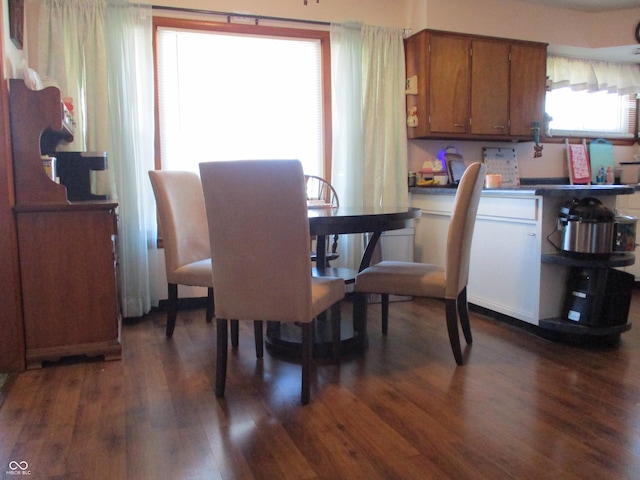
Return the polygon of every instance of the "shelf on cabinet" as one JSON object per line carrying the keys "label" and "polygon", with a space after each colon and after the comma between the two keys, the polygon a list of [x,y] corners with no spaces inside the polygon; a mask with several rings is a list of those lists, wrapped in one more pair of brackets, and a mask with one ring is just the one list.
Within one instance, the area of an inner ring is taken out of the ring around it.
{"label": "shelf on cabinet", "polygon": [[543,254],[540,259],[543,263],[576,267],[599,268],[621,267],[635,264],[635,254],[631,253],[622,253],[620,254],[613,254],[607,257],[602,258],[586,257],[577,257],[558,254]]}
{"label": "shelf on cabinet", "polygon": [[550,318],[548,319],[541,319],[539,322],[539,327],[564,333],[579,335],[604,336],[616,335],[631,329],[631,323],[627,322],[626,324],[613,326],[593,326],[575,323],[570,321],[559,318]]}

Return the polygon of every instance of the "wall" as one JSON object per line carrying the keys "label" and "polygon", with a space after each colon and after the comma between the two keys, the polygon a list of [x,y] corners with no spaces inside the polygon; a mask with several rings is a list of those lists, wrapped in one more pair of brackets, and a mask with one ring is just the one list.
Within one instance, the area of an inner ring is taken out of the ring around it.
{"label": "wall", "polygon": [[591,48],[609,47],[635,44],[634,35],[635,27],[640,17],[640,6],[636,8],[603,13],[590,13],[556,8],[514,0],[442,0],[427,0],[427,27],[429,28],[542,42],[546,43]]}
{"label": "wall", "polygon": [[0,92],[0,221],[2,234],[0,236],[0,256],[2,263],[0,270],[0,346],[0,372],[14,372],[23,370],[25,366],[24,332],[22,320],[21,301],[16,228],[13,211],[15,202],[13,186],[13,175],[9,125],[7,78],[11,69],[11,55],[19,53],[9,38],[7,0],[4,0],[0,14],[0,48],[1,54],[0,77],[6,79]]}
{"label": "wall", "polygon": [[372,25],[390,26],[403,28],[408,26],[406,14],[415,0],[317,0],[309,0],[305,7],[303,0],[273,0],[268,2],[253,0],[192,0],[188,1],[168,0],[158,0],[151,3],[160,6],[169,6],[214,11],[233,12],[276,17],[311,20],[325,22],[335,22],[358,21]]}

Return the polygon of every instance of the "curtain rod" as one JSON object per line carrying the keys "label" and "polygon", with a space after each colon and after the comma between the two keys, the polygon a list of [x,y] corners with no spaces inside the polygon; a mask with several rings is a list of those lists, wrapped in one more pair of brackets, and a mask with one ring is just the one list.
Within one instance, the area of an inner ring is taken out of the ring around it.
{"label": "curtain rod", "polygon": [[258,15],[207,10],[201,9],[194,9],[182,7],[160,6],[152,5],[152,10],[164,10],[177,12],[202,14],[222,16],[227,17],[227,22],[230,23],[231,18],[234,17],[254,19],[257,26],[259,20],[280,21],[329,26],[330,22],[288,18],[284,17],[278,17]]}

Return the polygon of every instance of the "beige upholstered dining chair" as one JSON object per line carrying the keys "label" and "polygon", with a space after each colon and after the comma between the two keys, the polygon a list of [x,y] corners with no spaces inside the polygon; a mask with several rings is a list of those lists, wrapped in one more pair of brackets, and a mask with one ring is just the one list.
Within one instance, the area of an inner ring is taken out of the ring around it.
{"label": "beige upholstered dining chair", "polygon": [[363,270],[356,276],[355,291],[361,294],[356,296],[357,309],[364,308],[365,297],[362,293],[382,294],[382,332],[386,335],[388,324],[389,294],[423,297],[440,298],[445,300],[446,321],[451,346],[457,365],[464,364],[458,333],[458,315],[466,342],[471,345],[472,337],[469,320],[466,292],[468,280],[470,254],[472,238],[477,210],[486,172],[486,165],[479,163],[473,163],[465,171],[458,185],[448,232],[445,267],[430,264],[409,262],[384,261]]}
{"label": "beige upholstered dining chair", "polygon": [[164,250],[166,274],[168,286],[168,309],[166,331],[166,336],[171,337],[175,328],[178,306],[178,285],[206,287],[208,292],[206,320],[211,323],[214,309],[213,298],[213,284],[210,249],[204,200],[199,176],[193,172],[163,170],[165,171],[148,171],[155,196]]}
{"label": "beige upholstered dining chair", "polygon": [[[216,394],[220,398],[225,392],[227,361],[227,319],[253,320],[256,342],[262,342],[262,321],[296,322],[301,327],[302,341],[302,375],[301,400],[304,405],[310,400],[310,374],[313,338],[312,324],[316,317],[330,308],[334,339],[339,341],[340,325],[340,301],[345,296],[343,279],[331,277],[312,278],[309,245],[310,238],[303,171],[300,162],[295,160],[247,160],[200,163],[200,169],[207,214],[213,262],[213,281],[216,310],[217,337]],[[273,255],[274,245],[281,251],[280,255]]]}

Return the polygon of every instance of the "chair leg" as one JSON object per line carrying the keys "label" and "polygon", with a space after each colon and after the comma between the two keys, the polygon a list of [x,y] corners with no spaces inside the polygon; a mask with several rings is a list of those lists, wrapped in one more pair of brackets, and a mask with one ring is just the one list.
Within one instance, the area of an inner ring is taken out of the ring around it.
{"label": "chair leg", "polygon": [[463,359],[459,339],[457,312],[457,301],[454,299],[445,299],[446,318],[447,326],[451,346],[457,365],[463,365]]}
{"label": "chair leg", "polygon": [[207,302],[206,317],[206,321],[207,323],[211,323],[214,315],[215,310],[214,303],[213,288],[209,287],[207,291]]}
{"label": "chair leg", "polygon": [[215,393],[218,398],[224,396],[226,380],[227,360],[228,338],[228,323],[226,319],[217,319],[216,323],[217,325],[217,347],[216,376]]}
{"label": "chair leg", "polygon": [[233,349],[237,349],[239,344],[239,321],[237,320],[231,320],[231,341],[232,347]]}
{"label": "chair leg", "polygon": [[310,400],[310,384],[311,366],[312,354],[313,332],[313,327],[312,322],[306,322],[301,324],[302,334],[302,356],[301,360],[302,366],[301,391],[301,403],[304,405],[308,404]]}
{"label": "chair leg", "polygon": [[471,345],[473,340],[470,325],[468,309],[467,294],[466,287],[458,294],[457,302],[458,314],[460,318],[460,321],[464,336],[467,344]]}
{"label": "chair leg", "polygon": [[389,303],[389,294],[382,294],[381,297],[382,322],[382,334],[386,335],[388,332],[388,325]]}
{"label": "chair leg", "polygon": [[256,320],[254,323],[254,331],[256,354],[256,358],[260,359],[263,358],[264,345],[263,338],[263,321]]}
{"label": "chair leg", "polygon": [[341,355],[341,319],[340,302],[336,302],[331,308],[332,336],[332,356],[334,360],[338,360]]}
{"label": "chair leg", "polygon": [[363,293],[356,293],[353,298],[353,322],[354,334],[366,338],[367,320],[367,294]]}
{"label": "chair leg", "polygon": [[173,334],[175,327],[177,314],[178,288],[178,284],[168,283],[168,308],[166,330],[166,337],[171,338]]}

